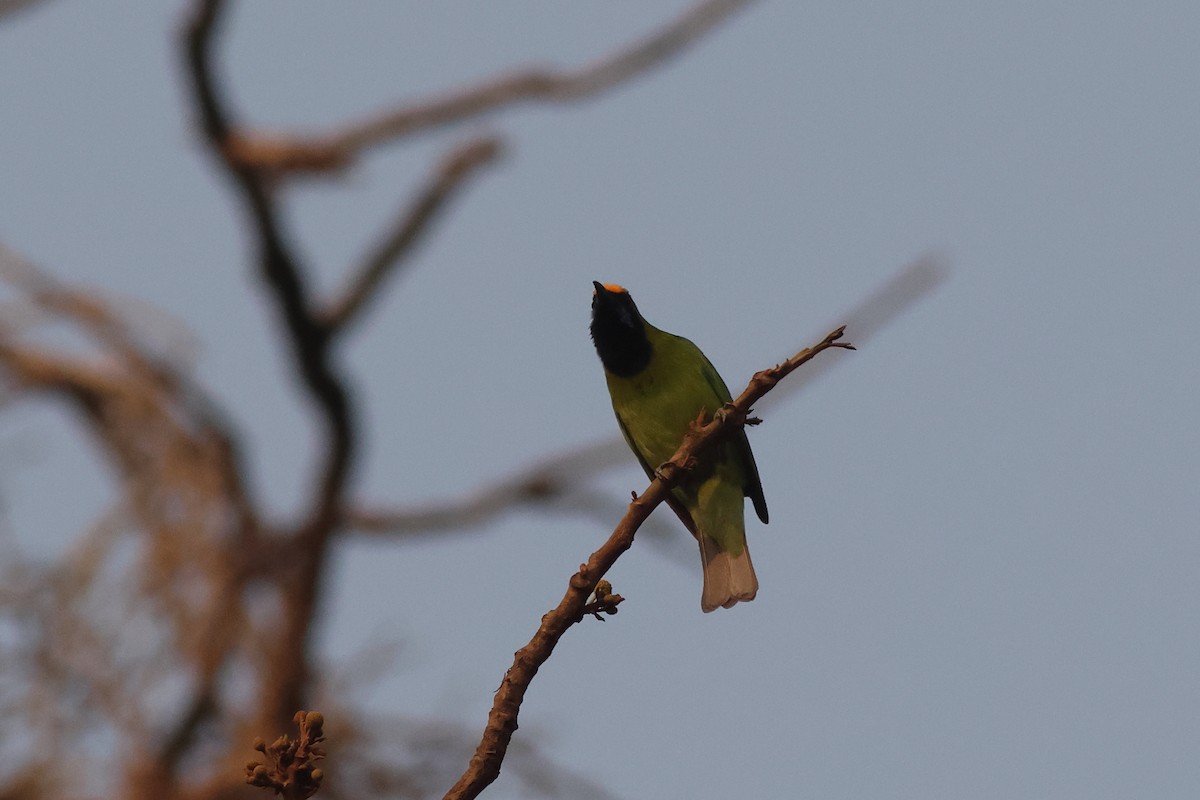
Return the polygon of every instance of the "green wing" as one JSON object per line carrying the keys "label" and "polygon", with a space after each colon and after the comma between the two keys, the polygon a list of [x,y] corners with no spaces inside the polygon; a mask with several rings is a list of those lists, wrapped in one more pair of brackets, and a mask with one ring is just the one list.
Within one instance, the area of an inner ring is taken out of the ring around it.
{"label": "green wing", "polygon": [[[618,411],[616,416],[621,432],[646,474],[652,481],[655,477],[655,467],[650,466],[632,438],[624,420]],[[667,495],[666,501],[692,535],[698,536],[697,530],[691,515],[680,500],[671,493]]]}
{"label": "green wing", "polygon": [[[713,413],[731,399],[730,393],[716,370],[695,344],[684,338],[664,332],[647,324],[647,332],[654,347],[654,355],[650,364],[635,376],[619,377],[605,372],[615,414],[624,437],[648,476],[653,478],[655,469],[675,452],[697,410],[702,407]],[[721,449],[720,460],[730,472],[730,479],[740,482],[743,495],[751,498],[758,516],[763,522],[767,522],[767,511],[758,470],[746,435],[744,430],[737,432]],[[687,496],[673,493],[668,501],[688,529],[695,533],[694,520],[683,504],[689,502]]]}
{"label": "green wing", "polygon": [[[764,524],[768,524],[768,511],[763,493],[759,473],[744,427],[730,440],[742,468],[745,479],[743,486],[743,493],[752,500],[757,516]],[[730,392],[715,368],[703,353],[697,349],[704,361],[704,377],[723,403],[729,403],[732,399]]]}

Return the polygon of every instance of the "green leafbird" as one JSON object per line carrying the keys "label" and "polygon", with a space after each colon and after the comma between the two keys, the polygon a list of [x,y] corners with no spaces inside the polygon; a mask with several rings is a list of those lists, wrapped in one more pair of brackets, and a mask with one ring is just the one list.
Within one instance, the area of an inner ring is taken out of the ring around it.
{"label": "green leafbird", "polygon": [[[591,336],[603,366],[614,410],[623,435],[649,477],[676,452],[691,423],[703,409],[708,418],[732,398],[728,389],[713,365],[693,342],[656,328],[645,321],[625,288],[593,282]],[[702,463],[666,500],[699,543],[704,573],[701,607],[706,612],[754,599],[758,585],[746,543],[743,497],[750,497],[763,524],[769,519],[757,468],[744,429],[717,446],[719,451],[701,459]]]}

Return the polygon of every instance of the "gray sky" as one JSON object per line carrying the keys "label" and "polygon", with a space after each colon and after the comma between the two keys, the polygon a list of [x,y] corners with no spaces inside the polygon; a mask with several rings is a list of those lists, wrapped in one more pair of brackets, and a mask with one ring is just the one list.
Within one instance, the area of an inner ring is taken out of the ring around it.
{"label": "gray sky", "polygon": [[[609,576],[627,602],[614,620],[573,628],[529,691],[517,736],[538,736],[563,763],[602,780],[619,797],[963,798],[1191,797],[1200,783],[1200,624],[1196,610],[1200,570],[1200,369],[1200,150],[1200,7],[1197,3],[785,3],[757,3],[681,59],[599,100],[569,107],[525,107],[379,153],[342,181],[297,192],[288,212],[328,291],[449,146],[481,131],[504,135],[509,155],[470,189],[345,348],[370,433],[360,495],[390,504],[452,496],[547,454],[613,434],[616,427],[586,330],[592,279],[627,285],[652,323],[696,340],[733,386],[813,340],[903,265],[932,250],[949,258],[950,280],[857,352],[822,355],[839,366],[782,404],[751,434],[773,522],[747,526],[762,589],[755,603],[701,615],[699,563],[682,528],[669,554],[639,541]],[[276,509],[289,509],[306,490],[310,419],[295,400],[231,200],[192,133],[173,45],[179,2],[54,2],[0,25],[0,240],[64,278],[103,288],[183,351],[251,437],[257,489]],[[260,124],[321,130],[374,109],[524,64],[581,65],[681,11],[685,3],[336,4],[240,2],[221,51],[239,109]],[[391,636],[402,644],[396,668],[358,696],[365,703],[482,726],[502,672],[611,525],[572,516],[514,514],[476,534],[414,544],[356,543],[340,549],[323,645],[336,657]],[[56,411],[17,409],[0,416],[5,523],[48,553],[89,520],[113,489]],[[616,501],[646,483],[632,458],[604,481]],[[503,777],[487,796],[509,797],[517,785]]]}

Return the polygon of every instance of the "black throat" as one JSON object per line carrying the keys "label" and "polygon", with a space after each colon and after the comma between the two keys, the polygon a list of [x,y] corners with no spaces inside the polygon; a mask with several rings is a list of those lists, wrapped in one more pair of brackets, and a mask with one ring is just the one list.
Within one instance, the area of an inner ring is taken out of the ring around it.
{"label": "black throat", "polygon": [[591,336],[600,359],[606,370],[619,377],[632,377],[647,367],[653,354],[653,348],[646,334],[646,326],[628,293],[610,292],[598,289],[593,299],[592,320],[590,327]]}

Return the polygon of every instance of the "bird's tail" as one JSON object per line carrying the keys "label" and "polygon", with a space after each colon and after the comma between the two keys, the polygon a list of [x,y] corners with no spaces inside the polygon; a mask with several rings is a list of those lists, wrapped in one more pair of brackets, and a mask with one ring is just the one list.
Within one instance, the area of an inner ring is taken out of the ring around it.
{"label": "bird's tail", "polygon": [[758,589],[758,583],[743,533],[741,539],[741,552],[734,555],[709,536],[702,533],[698,536],[703,564],[702,610],[707,613],[719,607],[730,608],[738,602],[754,600]]}

